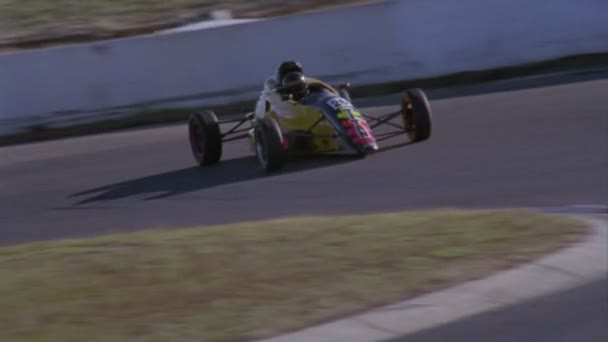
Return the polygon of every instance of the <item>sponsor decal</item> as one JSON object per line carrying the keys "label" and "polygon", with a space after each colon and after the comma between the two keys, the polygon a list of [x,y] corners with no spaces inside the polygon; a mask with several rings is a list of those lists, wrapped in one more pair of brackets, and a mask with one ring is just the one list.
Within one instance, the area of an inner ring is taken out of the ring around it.
{"label": "sponsor decal", "polygon": [[343,98],[339,97],[335,97],[327,101],[326,104],[333,108],[335,110],[339,110],[345,108],[352,108],[353,106],[350,102]]}
{"label": "sponsor decal", "polygon": [[355,141],[361,143],[369,141],[375,141],[374,137],[371,132],[371,129],[368,125],[366,121],[362,117],[360,113],[355,110],[350,109],[346,109],[341,111],[337,114],[339,119],[341,119],[342,123],[346,130],[348,135],[355,139]]}

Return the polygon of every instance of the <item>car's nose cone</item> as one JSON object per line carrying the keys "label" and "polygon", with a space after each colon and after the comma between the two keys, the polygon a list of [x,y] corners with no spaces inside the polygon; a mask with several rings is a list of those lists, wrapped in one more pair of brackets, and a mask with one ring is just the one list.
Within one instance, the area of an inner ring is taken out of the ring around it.
{"label": "car's nose cone", "polygon": [[375,142],[371,142],[364,145],[363,146],[364,151],[368,153],[370,153],[378,151],[379,148],[377,143]]}

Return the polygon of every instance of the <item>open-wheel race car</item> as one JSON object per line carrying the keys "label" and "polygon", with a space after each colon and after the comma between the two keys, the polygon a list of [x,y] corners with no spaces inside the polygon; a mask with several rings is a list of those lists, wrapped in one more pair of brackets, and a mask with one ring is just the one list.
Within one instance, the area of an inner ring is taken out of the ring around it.
{"label": "open-wheel race car", "polygon": [[[432,122],[430,105],[424,92],[417,88],[405,90],[401,96],[399,110],[376,117],[363,113],[352,104],[349,92],[350,86],[347,82],[334,88],[321,80],[308,78],[309,94],[298,101],[262,92],[253,111],[235,117],[219,119],[212,110],[191,113],[188,124],[191,150],[198,165],[205,166],[219,162],[222,155],[222,146],[224,142],[248,138],[250,150],[257,158],[259,166],[267,172],[280,169],[286,161],[288,156],[296,156],[330,154],[350,155],[360,158],[379,150],[378,142],[405,133],[411,143],[420,142],[430,138]],[[384,124],[395,128],[398,130],[375,135],[372,129]],[[222,132],[219,125],[230,123],[234,124],[229,130]],[[389,121],[401,117],[402,126]]]}

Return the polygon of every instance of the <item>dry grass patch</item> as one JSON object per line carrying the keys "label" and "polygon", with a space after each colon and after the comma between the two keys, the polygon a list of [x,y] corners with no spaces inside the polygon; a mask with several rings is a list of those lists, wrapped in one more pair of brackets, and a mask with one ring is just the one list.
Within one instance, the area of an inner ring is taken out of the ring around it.
{"label": "dry grass patch", "polygon": [[0,248],[0,340],[7,341],[199,341],[230,341],[252,339],[276,334],[471,279],[529,260],[580,238],[587,228],[583,223],[562,217],[523,211],[425,211],[364,216],[295,218],[202,228],[145,232],[85,239],[47,242]]}
{"label": "dry grass patch", "polygon": [[365,0],[330,1],[326,0],[235,0],[229,1],[207,0],[27,0],[0,0],[0,46],[9,46],[46,44],[54,40],[58,43],[84,41],[146,33],[187,23],[192,21],[204,19],[213,9],[231,9],[237,17],[263,17],[281,15],[369,1]]}

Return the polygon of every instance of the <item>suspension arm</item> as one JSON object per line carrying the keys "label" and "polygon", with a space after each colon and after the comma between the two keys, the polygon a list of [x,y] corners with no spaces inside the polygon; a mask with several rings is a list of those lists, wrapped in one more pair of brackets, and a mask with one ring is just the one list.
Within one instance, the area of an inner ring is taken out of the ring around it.
{"label": "suspension arm", "polygon": [[406,129],[402,126],[389,122],[391,120],[401,114],[401,111],[396,111],[398,112],[391,113],[381,116],[378,118],[372,117],[368,115],[364,114],[363,115],[366,119],[375,121],[375,123],[370,126],[372,129],[379,126],[383,124],[387,124],[394,127],[398,128],[402,130]]}

